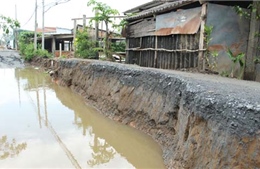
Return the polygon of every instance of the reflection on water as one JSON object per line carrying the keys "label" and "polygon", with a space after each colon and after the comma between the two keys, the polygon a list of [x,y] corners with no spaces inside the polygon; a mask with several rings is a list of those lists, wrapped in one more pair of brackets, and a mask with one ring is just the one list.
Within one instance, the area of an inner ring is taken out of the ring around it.
{"label": "reflection on water", "polygon": [[21,151],[25,150],[27,145],[24,141],[24,143],[17,143],[15,139],[13,139],[10,141],[8,141],[8,139],[6,135],[5,135],[0,138],[0,160],[3,160],[8,158],[12,158],[19,155]]}
{"label": "reflection on water", "polygon": [[93,159],[87,161],[88,165],[92,167],[96,165],[105,164],[103,163],[107,163],[111,160],[109,159],[113,159],[116,153],[114,149],[105,141],[94,136],[94,144],[89,146],[91,147],[93,151],[92,156]]}
{"label": "reflection on water", "polygon": [[[4,155],[2,152],[2,145],[9,145],[9,150],[16,149],[16,156],[10,151],[5,150],[9,155],[5,153],[4,160],[0,160],[0,168],[5,167],[28,167],[32,168],[41,167],[100,168],[164,168],[161,151],[157,144],[149,137],[136,130],[112,121],[104,117],[94,109],[86,105],[83,99],[66,88],[60,87],[53,83],[47,74],[42,73],[32,68],[24,69],[0,69],[0,81],[2,82],[0,88],[0,97],[5,99],[4,101],[0,99],[0,134],[5,133],[11,138],[16,138],[15,142],[1,144],[0,155]],[[8,140],[3,137],[1,143]]]}

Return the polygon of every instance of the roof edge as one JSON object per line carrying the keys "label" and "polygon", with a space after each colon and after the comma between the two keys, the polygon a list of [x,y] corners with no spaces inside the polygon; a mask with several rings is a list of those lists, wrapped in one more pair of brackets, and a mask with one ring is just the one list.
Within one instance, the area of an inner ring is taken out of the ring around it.
{"label": "roof edge", "polygon": [[190,4],[191,4],[198,1],[199,0],[183,0],[179,1],[176,1],[169,4],[169,6],[163,6],[160,8],[153,10],[148,11],[144,13],[135,15],[133,16],[127,17],[126,20],[131,21],[129,20],[134,20],[146,17],[151,16],[155,14],[166,12],[173,9],[183,6]]}

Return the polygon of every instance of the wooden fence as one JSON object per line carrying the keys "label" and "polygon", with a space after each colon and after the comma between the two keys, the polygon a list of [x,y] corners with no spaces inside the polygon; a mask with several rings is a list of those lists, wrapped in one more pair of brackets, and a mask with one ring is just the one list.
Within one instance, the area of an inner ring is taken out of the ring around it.
{"label": "wooden fence", "polygon": [[158,36],[149,36],[134,38],[133,37],[127,38],[127,56],[126,63],[131,64],[135,64],[146,67],[152,67],[166,69],[171,69],[192,68],[198,66],[199,42],[199,37],[200,37],[199,33],[192,35],[180,35]]}

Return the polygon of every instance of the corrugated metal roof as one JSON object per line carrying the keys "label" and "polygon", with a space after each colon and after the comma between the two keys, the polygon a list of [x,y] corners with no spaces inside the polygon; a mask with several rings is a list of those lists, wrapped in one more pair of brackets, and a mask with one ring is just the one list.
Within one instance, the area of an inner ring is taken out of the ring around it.
{"label": "corrugated metal roof", "polygon": [[138,15],[131,16],[125,19],[128,20],[134,20],[145,17],[150,16],[154,14],[165,12],[171,10],[175,8],[189,4],[190,4],[197,1],[198,0],[178,0],[180,1],[168,2],[167,2],[158,6],[145,10],[137,14]]}
{"label": "corrugated metal roof", "polygon": [[[146,3],[133,8],[128,10],[122,13],[125,13],[123,14],[133,13],[140,12],[144,10],[146,10],[150,8],[153,8],[154,7],[162,4],[166,2],[162,1],[158,1],[152,0],[154,1],[148,2]],[[172,1],[174,0],[170,0]]]}
{"label": "corrugated metal roof", "polygon": [[198,32],[200,25],[201,21],[200,17],[201,13],[201,7],[196,7],[198,8],[194,8],[185,10],[181,10],[174,12],[164,14],[156,16],[156,28],[155,35],[160,36],[165,36],[173,34],[194,34]]}
{"label": "corrugated metal roof", "polygon": [[[56,31],[56,27],[44,27],[44,32],[47,33],[55,33]],[[43,31],[43,29],[42,28],[38,28],[37,27],[36,32],[42,33]]]}

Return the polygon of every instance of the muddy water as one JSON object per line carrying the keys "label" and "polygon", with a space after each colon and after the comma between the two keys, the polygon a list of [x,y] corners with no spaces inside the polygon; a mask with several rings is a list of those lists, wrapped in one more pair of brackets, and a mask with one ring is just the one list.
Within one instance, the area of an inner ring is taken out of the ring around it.
{"label": "muddy water", "polygon": [[94,109],[86,105],[80,96],[73,94],[68,88],[60,87],[53,83],[47,74],[43,74],[33,68],[27,68],[25,69],[0,69],[0,168],[36,168],[40,167],[49,168],[164,168],[161,151],[157,144],[149,137],[132,128],[119,124],[104,117]]}

